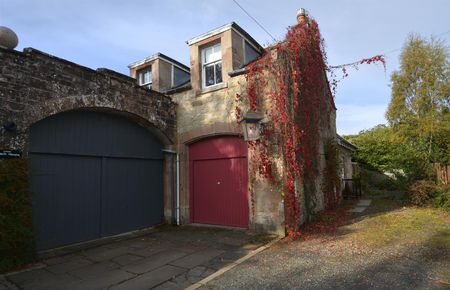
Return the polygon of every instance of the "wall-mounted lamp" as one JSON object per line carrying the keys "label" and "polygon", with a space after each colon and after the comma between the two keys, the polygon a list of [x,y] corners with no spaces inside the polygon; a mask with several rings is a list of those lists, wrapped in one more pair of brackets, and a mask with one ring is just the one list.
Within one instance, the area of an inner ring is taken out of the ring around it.
{"label": "wall-mounted lamp", "polygon": [[264,115],[262,113],[256,112],[249,110],[244,114],[243,118],[240,122],[245,141],[254,141],[260,139],[261,131],[261,122],[264,118]]}

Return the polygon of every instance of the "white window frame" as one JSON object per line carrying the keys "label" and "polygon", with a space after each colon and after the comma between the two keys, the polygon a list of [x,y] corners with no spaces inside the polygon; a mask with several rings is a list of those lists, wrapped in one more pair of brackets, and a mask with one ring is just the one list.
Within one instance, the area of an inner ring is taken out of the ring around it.
{"label": "white window frame", "polygon": [[175,67],[172,63],[171,65],[171,86],[169,87],[173,88],[174,86],[174,79]]}
{"label": "white window frame", "polygon": [[[202,80],[202,88],[210,88],[223,83],[223,65],[222,68],[222,81],[214,84],[212,85],[206,85],[206,77],[205,70],[206,66],[213,65],[214,69],[214,77],[215,83],[217,78],[216,75],[216,70],[215,65],[219,63],[223,64],[222,63],[222,59],[221,44],[220,42],[202,48],[201,51],[201,60]],[[205,60],[205,53],[206,49],[211,48],[213,47],[219,47],[221,53],[220,54],[221,56],[219,60],[212,61],[206,63]]]}
{"label": "white window frame", "polygon": [[[137,71],[137,74],[138,84],[143,87],[151,89],[152,85],[153,77],[152,71],[152,67],[150,66]],[[144,74],[146,73],[149,72],[150,74],[150,81],[148,82],[144,83]]]}

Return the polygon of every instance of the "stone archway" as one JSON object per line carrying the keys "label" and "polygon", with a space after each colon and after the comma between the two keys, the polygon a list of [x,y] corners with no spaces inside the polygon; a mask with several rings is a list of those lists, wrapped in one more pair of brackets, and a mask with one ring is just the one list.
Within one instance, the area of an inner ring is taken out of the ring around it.
{"label": "stone archway", "polygon": [[102,112],[106,112],[110,114],[119,115],[131,120],[139,124],[144,127],[161,140],[165,146],[169,146],[173,144],[175,132],[163,118],[159,118],[155,113],[156,109],[142,106],[138,106],[135,102],[129,99],[125,98],[114,97],[110,95],[79,95],[51,100],[29,108],[25,111],[23,120],[18,126],[26,131],[33,124],[50,116],[69,111],[80,110],[85,110]]}

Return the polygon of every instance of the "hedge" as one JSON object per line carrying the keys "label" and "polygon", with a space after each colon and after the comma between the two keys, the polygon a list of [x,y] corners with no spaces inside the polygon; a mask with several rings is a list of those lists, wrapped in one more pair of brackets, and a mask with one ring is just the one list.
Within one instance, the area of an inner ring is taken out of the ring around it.
{"label": "hedge", "polygon": [[29,179],[26,159],[1,159],[0,162],[0,272],[3,272],[15,269],[25,264],[35,261],[36,256],[32,223],[32,215],[31,194],[29,188]]}

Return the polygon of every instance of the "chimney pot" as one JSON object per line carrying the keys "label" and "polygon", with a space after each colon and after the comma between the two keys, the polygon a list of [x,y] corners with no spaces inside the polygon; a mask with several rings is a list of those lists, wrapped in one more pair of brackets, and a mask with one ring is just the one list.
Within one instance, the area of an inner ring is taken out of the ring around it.
{"label": "chimney pot", "polygon": [[297,23],[299,23],[299,24],[307,22],[308,17],[308,13],[306,9],[302,8],[300,8],[297,12]]}

